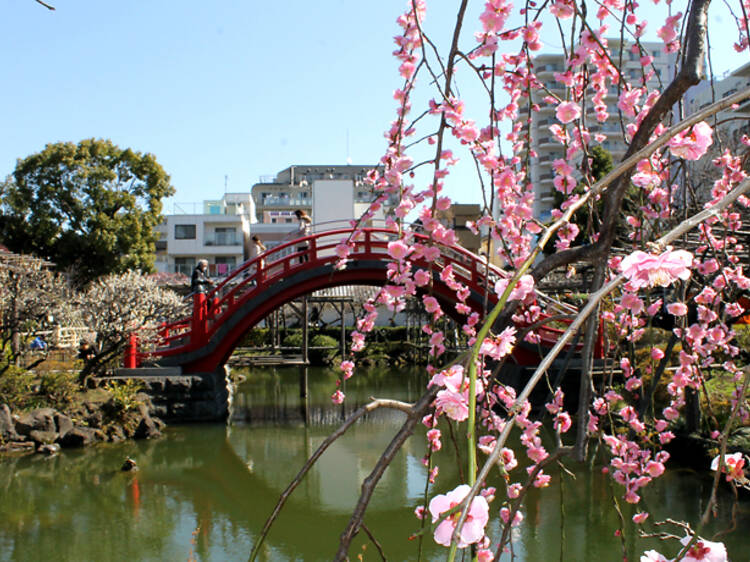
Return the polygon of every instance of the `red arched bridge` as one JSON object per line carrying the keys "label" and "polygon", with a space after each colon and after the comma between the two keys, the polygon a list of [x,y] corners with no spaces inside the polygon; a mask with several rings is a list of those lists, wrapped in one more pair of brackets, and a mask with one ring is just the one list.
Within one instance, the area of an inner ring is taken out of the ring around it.
{"label": "red arched bridge", "polygon": [[[388,254],[388,243],[397,239],[395,231],[369,227],[356,233],[349,228],[321,232],[282,244],[245,263],[207,294],[194,294],[193,316],[165,326],[154,349],[147,353],[137,353],[132,348],[126,356],[126,366],[134,367],[142,363],[181,367],[184,373],[211,372],[224,365],[244,334],[280,306],[320,289],[344,285],[385,285],[387,281],[387,264],[392,261]],[[483,314],[486,294],[489,308],[498,300],[493,290],[496,280],[508,275],[476,255],[460,247],[437,244],[441,254],[429,263],[425,258],[411,260],[414,267],[433,271],[432,293],[438,300],[446,313],[460,319],[455,309],[456,295],[440,278],[439,272],[450,264],[456,280],[467,287],[471,293],[465,302],[473,311]],[[539,351],[529,346],[519,346],[513,357],[521,364],[533,364],[539,361]],[[335,267],[339,259],[336,253],[337,245],[351,237],[351,249],[346,267],[341,270]],[[544,347],[551,346],[562,332],[558,329],[543,325],[537,329]],[[429,238],[417,234],[417,241],[427,243]],[[545,313],[550,320],[555,312],[549,310]]]}

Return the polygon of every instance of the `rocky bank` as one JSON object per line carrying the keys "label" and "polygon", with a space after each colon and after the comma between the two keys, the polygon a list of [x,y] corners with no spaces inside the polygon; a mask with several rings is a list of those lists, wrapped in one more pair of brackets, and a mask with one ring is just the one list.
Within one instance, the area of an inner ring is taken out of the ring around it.
{"label": "rocky bank", "polygon": [[13,413],[7,404],[0,404],[0,453],[35,453],[54,454],[62,448],[83,447],[102,442],[118,442],[128,439],[149,439],[160,437],[164,424],[159,418],[153,417],[149,414],[150,404],[149,397],[139,393],[137,406],[127,410],[118,409],[112,400],[102,403],[84,402],[64,412],[51,408],[41,408],[19,413]]}

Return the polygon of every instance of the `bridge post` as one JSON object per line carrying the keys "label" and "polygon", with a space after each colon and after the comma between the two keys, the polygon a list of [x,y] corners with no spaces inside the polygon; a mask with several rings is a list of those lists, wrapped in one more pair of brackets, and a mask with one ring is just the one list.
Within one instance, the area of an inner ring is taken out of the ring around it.
{"label": "bridge post", "polygon": [[303,365],[300,370],[300,398],[307,398],[308,394],[308,379],[307,375],[308,353],[309,327],[308,300],[307,294],[302,298],[302,312],[301,316],[302,332],[302,341],[301,348]]}
{"label": "bridge post", "polygon": [[137,338],[135,334],[130,334],[127,346],[125,351],[123,364],[124,368],[127,368],[133,369],[137,368]]}
{"label": "bridge post", "polygon": [[198,345],[205,343],[207,335],[207,296],[203,293],[198,292],[193,294],[193,312],[191,330],[191,344]]}

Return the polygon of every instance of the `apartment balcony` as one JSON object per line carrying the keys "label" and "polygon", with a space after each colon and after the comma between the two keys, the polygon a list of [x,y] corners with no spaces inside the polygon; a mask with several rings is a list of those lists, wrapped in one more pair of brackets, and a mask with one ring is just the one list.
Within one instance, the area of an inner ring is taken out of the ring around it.
{"label": "apartment balcony", "polygon": [[539,149],[561,149],[562,147],[559,142],[555,139],[551,137],[541,137],[536,140],[536,144]]}
{"label": "apartment balcony", "polygon": [[267,196],[261,200],[258,206],[259,209],[272,207],[275,208],[291,208],[295,209],[302,208],[310,208],[312,204],[312,200],[309,198],[293,197],[283,197]]}
{"label": "apartment balcony", "polygon": [[241,246],[243,242],[242,237],[236,233],[234,234],[216,234],[207,236],[204,241],[204,246]]}
{"label": "apartment balcony", "polygon": [[555,174],[551,172],[549,173],[540,174],[538,178],[538,182],[541,184],[545,184],[545,185],[551,182],[553,182],[555,175]]}
{"label": "apartment balcony", "polygon": [[[217,264],[209,264],[209,268],[208,273],[209,277],[225,276],[232,272],[238,266],[230,264]],[[190,278],[195,267],[194,265],[186,264],[171,264],[166,267],[166,273],[180,273]]]}

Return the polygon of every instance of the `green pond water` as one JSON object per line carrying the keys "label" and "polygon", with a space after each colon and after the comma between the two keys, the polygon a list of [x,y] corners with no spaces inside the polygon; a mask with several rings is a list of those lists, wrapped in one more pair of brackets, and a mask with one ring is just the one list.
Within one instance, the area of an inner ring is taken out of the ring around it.
{"label": "green pond water", "polygon": [[[341,421],[341,417],[372,396],[415,400],[424,386],[417,373],[390,370],[361,372],[347,383],[347,404],[334,407],[328,398],[334,388],[335,372],[309,368],[309,396],[306,409],[299,397],[298,369],[266,369],[247,373],[247,381],[237,388],[231,425],[201,424],[170,427],[162,440],[132,442],[71,451],[49,458],[34,456],[0,460],[0,560],[18,561],[181,560],[245,560],[276,500],[313,451]],[[640,539],[630,520],[634,509],[620,502],[626,523],[624,540],[613,535],[619,518],[612,506],[612,486],[599,467],[590,468],[567,461],[568,475],[554,468],[550,488],[530,491],[524,503],[524,522],[513,534],[513,552],[516,560],[622,561],[624,548],[629,560],[638,560],[642,551],[656,547],[668,554],[675,554],[652,539]],[[355,426],[331,447],[292,496],[271,531],[259,558],[265,560],[331,560],[358,496],[359,487],[405,417],[396,411],[377,411]],[[420,526],[412,512],[424,495],[426,470],[421,461],[426,452],[423,428],[418,430],[383,476],[364,520],[368,529],[379,542],[388,560],[417,560],[417,540],[407,540]],[[653,513],[649,521],[671,517],[697,523],[710,491],[710,475],[675,466],[644,491],[645,507]],[[735,516],[738,530],[725,537],[732,560],[750,560],[750,502],[741,499]],[[453,489],[460,477],[451,456],[444,450],[436,455],[441,471],[431,495]],[[362,532],[350,550],[350,559],[381,560],[377,550]],[[731,495],[724,494],[721,508],[706,535],[731,526]],[[428,534],[424,543],[423,560],[444,560],[447,550],[435,545]],[[133,474],[118,471],[125,457],[134,457],[141,469]],[[496,514],[503,496],[501,478],[494,474],[498,499],[490,506]],[[499,537],[497,518],[490,521],[489,532]],[[446,434],[443,449],[453,448]]]}

